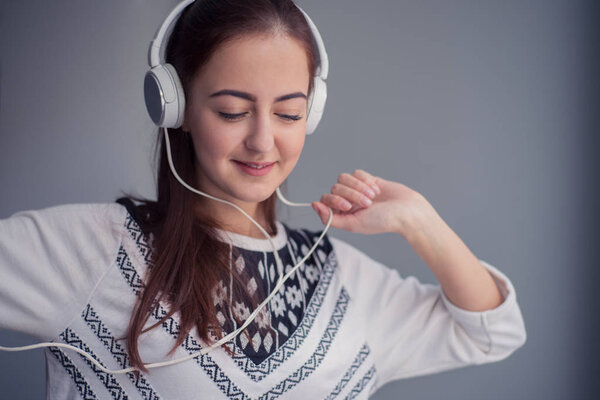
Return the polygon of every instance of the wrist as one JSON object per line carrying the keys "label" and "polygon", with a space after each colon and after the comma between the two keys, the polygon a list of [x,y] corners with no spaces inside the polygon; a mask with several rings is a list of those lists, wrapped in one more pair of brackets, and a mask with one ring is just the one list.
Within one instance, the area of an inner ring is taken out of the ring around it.
{"label": "wrist", "polygon": [[416,193],[412,206],[407,210],[401,213],[401,216],[396,218],[396,227],[395,232],[403,236],[407,241],[411,245],[420,241],[425,240],[429,236],[435,236],[437,231],[441,230],[444,227],[445,223],[431,204],[421,195]]}

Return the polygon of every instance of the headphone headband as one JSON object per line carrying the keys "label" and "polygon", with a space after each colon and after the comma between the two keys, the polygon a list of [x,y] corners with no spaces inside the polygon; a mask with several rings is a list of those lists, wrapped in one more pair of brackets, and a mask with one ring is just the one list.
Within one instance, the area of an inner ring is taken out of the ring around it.
{"label": "headphone headband", "polygon": [[157,67],[160,63],[160,52],[164,44],[163,42],[167,36],[167,31],[171,32],[173,23],[177,20],[180,15],[187,6],[196,0],[184,0],[171,11],[157,31],[152,41],[151,41],[148,53],[148,61],[150,68]]}

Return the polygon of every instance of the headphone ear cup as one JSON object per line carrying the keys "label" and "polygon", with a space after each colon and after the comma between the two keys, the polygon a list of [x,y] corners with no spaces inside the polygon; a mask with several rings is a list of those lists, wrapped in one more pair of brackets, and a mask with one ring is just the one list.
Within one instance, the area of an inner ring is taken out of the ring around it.
{"label": "headphone ear cup", "polygon": [[313,91],[310,97],[307,115],[306,130],[306,134],[309,135],[315,131],[319,123],[324,112],[324,109],[327,97],[327,86],[325,81],[320,76],[316,76],[313,81]]}
{"label": "headphone ear cup", "polygon": [[174,67],[170,64],[160,64],[147,72],[144,79],[144,95],[146,107],[152,121],[159,127],[172,128],[178,128],[182,125],[183,121],[185,106],[185,97],[181,82]]}

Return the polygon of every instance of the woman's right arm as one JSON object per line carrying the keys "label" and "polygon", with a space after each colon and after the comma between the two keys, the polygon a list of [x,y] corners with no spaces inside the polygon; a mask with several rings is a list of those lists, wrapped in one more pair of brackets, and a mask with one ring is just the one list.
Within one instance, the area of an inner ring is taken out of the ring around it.
{"label": "woman's right arm", "polygon": [[95,286],[115,260],[121,238],[125,209],[118,204],[79,204],[58,206],[42,210],[20,212],[6,219],[0,220],[0,328],[20,331],[44,340],[52,339],[68,325],[71,319],[83,309]]}

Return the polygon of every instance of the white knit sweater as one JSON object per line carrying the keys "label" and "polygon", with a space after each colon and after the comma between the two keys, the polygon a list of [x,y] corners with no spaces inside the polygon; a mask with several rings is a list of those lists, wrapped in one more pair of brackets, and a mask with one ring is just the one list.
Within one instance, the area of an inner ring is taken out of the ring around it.
{"label": "white knit sweater", "polygon": [[[172,366],[155,369],[136,378],[134,374],[114,375],[103,373],[81,356],[69,350],[47,349],[47,397],[51,399],[152,399],[299,398],[303,399],[366,398],[389,380],[432,373],[462,366],[498,361],[508,356],[525,342],[525,329],[513,286],[508,278],[496,269],[482,261],[494,278],[504,297],[504,302],[493,310],[474,312],[458,308],[447,299],[438,285],[422,284],[412,277],[403,277],[340,240],[327,238],[296,275],[269,304],[269,310],[254,324],[254,331],[239,337],[231,347],[233,356],[220,348],[204,356]],[[0,222],[0,328],[25,332],[42,340],[69,343],[87,351],[108,368],[119,369],[130,365],[127,349],[123,340],[136,296],[142,289],[151,249],[145,236],[123,206],[116,204],[67,205],[36,211],[22,212]],[[245,257],[233,261],[238,271],[249,269],[248,287],[268,289],[273,274],[272,249],[267,241],[228,233],[228,241]],[[178,329],[178,317],[140,336],[140,355],[146,363],[181,357],[204,347],[193,331],[171,357],[165,355],[174,345]],[[298,260],[316,239],[315,231],[291,230],[280,223],[274,240],[283,260]],[[242,317],[248,311],[246,305],[237,303],[233,310],[223,309],[222,324],[232,323],[231,313]],[[164,304],[147,323],[155,323],[165,310]],[[225,281],[221,292],[216,292],[215,302],[228,293]]]}

